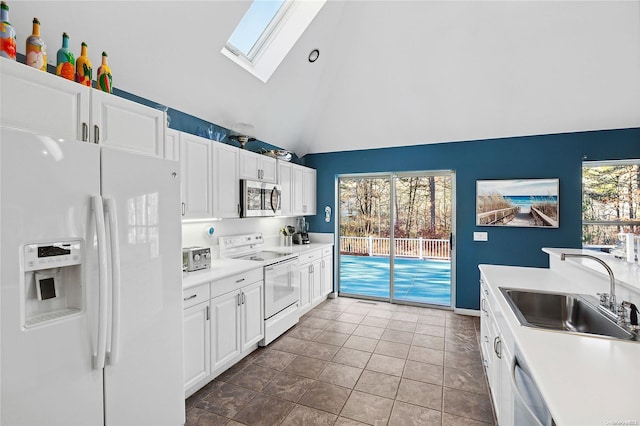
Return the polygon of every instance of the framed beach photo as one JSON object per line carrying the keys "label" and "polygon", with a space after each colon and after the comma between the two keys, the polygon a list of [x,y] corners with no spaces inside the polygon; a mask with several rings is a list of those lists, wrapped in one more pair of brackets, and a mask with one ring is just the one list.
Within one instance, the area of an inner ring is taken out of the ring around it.
{"label": "framed beach photo", "polygon": [[559,228],[559,179],[506,179],[504,180],[478,180],[476,191],[476,226],[484,226],[528,227]]}

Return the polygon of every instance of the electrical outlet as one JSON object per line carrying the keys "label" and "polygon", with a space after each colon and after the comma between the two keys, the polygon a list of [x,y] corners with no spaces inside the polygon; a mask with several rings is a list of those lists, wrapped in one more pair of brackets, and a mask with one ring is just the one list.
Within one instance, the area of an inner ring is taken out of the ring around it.
{"label": "electrical outlet", "polygon": [[474,232],[473,235],[473,240],[476,241],[488,241],[488,232]]}

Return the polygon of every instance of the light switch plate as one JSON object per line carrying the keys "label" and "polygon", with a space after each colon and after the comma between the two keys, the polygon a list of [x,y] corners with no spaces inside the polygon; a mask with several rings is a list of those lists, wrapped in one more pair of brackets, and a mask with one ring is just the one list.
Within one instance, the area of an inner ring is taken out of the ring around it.
{"label": "light switch plate", "polygon": [[488,232],[474,232],[473,235],[473,240],[476,241],[488,241]]}

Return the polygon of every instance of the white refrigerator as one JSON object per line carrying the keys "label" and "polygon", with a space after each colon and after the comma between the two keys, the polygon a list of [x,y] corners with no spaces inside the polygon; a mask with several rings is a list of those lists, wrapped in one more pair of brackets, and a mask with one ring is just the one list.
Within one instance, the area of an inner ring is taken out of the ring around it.
{"label": "white refrigerator", "polygon": [[182,425],[184,420],[182,341],[181,239],[179,163],[76,141],[66,141],[17,130],[0,128],[0,426]]}

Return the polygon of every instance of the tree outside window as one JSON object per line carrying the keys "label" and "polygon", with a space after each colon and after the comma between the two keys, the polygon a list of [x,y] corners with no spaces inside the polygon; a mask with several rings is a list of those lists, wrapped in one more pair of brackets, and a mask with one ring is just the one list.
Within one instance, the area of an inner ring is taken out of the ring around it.
{"label": "tree outside window", "polygon": [[612,162],[584,162],[582,170],[582,220],[583,228],[582,235],[583,247],[607,249],[615,247],[619,240],[618,235],[622,233],[631,233],[640,235],[640,160],[625,160]]}

